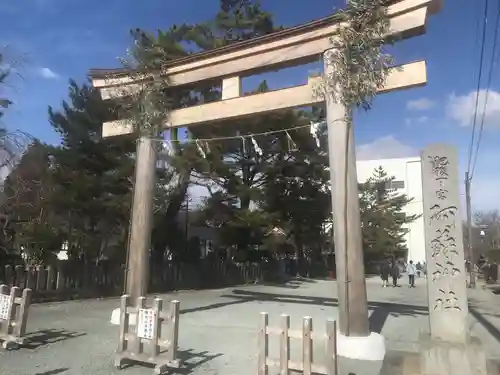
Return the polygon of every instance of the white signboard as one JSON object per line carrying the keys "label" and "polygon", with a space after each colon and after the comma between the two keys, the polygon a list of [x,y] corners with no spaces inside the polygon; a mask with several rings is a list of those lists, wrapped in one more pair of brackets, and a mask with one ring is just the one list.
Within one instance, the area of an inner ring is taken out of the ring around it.
{"label": "white signboard", "polygon": [[4,320],[8,320],[9,319],[10,301],[10,296],[8,295],[0,294],[0,319]]}
{"label": "white signboard", "polygon": [[157,317],[155,311],[152,309],[140,309],[138,318],[137,333],[138,337],[151,340],[155,331],[157,322]]}

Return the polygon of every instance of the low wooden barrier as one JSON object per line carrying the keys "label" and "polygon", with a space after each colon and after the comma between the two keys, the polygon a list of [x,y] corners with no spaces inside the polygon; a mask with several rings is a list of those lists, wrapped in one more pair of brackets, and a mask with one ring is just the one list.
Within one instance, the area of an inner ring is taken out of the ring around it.
{"label": "low wooden barrier", "polygon": [[[330,375],[338,375],[337,348],[337,343],[336,338],[337,332],[336,321],[328,320],[326,326],[326,333],[319,337],[325,342],[325,354],[327,359],[325,364],[318,364],[313,361],[313,326],[311,317],[303,317],[302,331],[294,330],[290,330],[290,317],[286,314],[281,315],[280,327],[270,327],[268,321],[268,313],[262,312],[260,318],[260,326],[258,342],[259,351],[258,356],[258,375],[267,375],[269,367],[278,367],[280,371],[280,375],[288,375],[290,371],[297,371],[301,372],[305,375],[319,374]],[[302,360],[295,362],[290,360],[290,339],[302,339]],[[280,352],[279,359],[269,358],[269,335],[276,335],[280,336]]]}
{"label": "low wooden barrier", "polygon": [[[138,297],[136,307],[132,307],[130,303],[130,297],[126,295],[121,296],[120,319],[120,331],[119,344],[115,361],[115,366],[120,369],[123,363],[127,361],[136,361],[155,365],[154,374],[162,374],[170,368],[180,368],[180,361],[177,357],[178,344],[179,318],[179,301],[171,301],[169,311],[163,311],[163,301],[158,298],[154,298],[153,308],[146,308],[146,297]],[[130,314],[135,314],[136,321],[135,328],[131,330],[131,325],[129,322]],[[166,337],[164,337],[163,323],[166,323]]]}
{"label": "low wooden barrier", "polygon": [[24,337],[26,332],[28,313],[31,300],[31,289],[24,289],[21,296],[21,290],[17,287],[10,288],[6,285],[0,285],[0,341],[2,341],[2,347],[6,349],[10,349],[18,345],[22,345],[25,341]]}

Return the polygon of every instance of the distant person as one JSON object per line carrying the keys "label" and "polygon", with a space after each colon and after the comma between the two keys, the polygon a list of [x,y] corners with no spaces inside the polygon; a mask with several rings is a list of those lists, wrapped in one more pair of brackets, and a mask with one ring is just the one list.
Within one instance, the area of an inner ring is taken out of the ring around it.
{"label": "distant person", "polygon": [[381,266],[380,269],[380,273],[383,283],[382,287],[388,287],[389,285],[389,276],[391,271],[391,267],[389,261],[384,261]]}
{"label": "distant person", "polygon": [[496,284],[498,280],[498,265],[496,261],[492,261],[494,262],[490,265],[490,273],[491,281]]}
{"label": "distant person", "polygon": [[420,278],[422,273],[423,267],[420,261],[418,263],[417,261],[416,268],[416,273],[417,277],[419,277]]}
{"label": "distant person", "polygon": [[490,265],[488,261],[489,260],[485,260],[481,266],[481,270],[483,274],[484,280],[487,283],[491,282],[490,281]]}
{"label": "distant person", "polygon": [[409,286],[410,288],[414,288],[415,286],[415,280],[416,268],[411,259],[407,267],[407,272],[409,280]]}
{"label": "distant person", "polygon": [[398,285],[398,281],[400,274],[400,269],[398,265],[395,261],[393,261],[391,267],[391,271],[390,273],[392,278],[393,286],[393,287],[397,287]]}

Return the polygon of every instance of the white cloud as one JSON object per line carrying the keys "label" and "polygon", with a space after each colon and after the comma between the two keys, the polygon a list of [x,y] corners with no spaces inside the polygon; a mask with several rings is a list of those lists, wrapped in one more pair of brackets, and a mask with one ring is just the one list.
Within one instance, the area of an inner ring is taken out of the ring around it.
{"label": "white cloud", "polygon": [[433,101],[427,98],[420,98],[422,99],[412,100],[408,101],[406,107],[410,110],[424,111],[432,108],[435,104]]}
{"label": "white cloud", "polygon": [[429,120],[428,116],[418,116],[420,117],[412,118],[406,118],[405,121],[405,125],[408,126],[417,125],[421,125],[427,123]]}
{"label": "white cloud", "polygon": [[479,125],[481,121],[483,113],[484,112],[485,118],[484,126],[500,126],[500,93],[495,91],[490,90],[487,103],[486,111],[483,111],[486,98],[486,90],[480,90],[477,98],[477,91],[472,91],[466,95],[458,96],[452,94],[448,99],[446,107],[446,111],[447,117],[457,122],[462,126],[471,126],[476,106],[476,99],[478,98],[477,124]]}
{"label": "white cloud", "polygon": [[366,144],[358,145],[356,149],[357,156],[357,160],[370,160],[394,158],[400,158],[418,156],[420,151],[399,141],[394,136],[390,135],[388,136],[384,136],[376,139],[372,142]]}
{"label": "white cloud", "polygon": [[57,79],[60,77],[57,73],[53,71],[49,68],[45,67],[42,67],[37,69],[37,73],[42,77],[46,79]]}

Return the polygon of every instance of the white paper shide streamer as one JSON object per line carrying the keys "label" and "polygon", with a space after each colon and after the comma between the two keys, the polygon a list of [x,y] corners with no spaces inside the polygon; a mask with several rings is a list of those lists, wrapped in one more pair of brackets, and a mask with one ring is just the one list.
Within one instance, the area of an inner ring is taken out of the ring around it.
{"label": "white paper shide streamer", "polygon": [[197,139],[196,141],[196,146],[198,151],[203,158],[206,159],[206,154],[202,147],[201,146],[199,141]]}
{"label": "white paper shide streamer", "polygon": [[[256,154],[259,156],[263,156],[263,151],[255,139],[253,135],[247,135],[243,136],[238,136],[234,138],[229,137],[224,139],[235,139],[240,138],[242,142],[242,152],[246,154],[245,139],[250,138],[251,142]],[[187,142],[195,142],[197,150],[201,157],[206,159],[208,154],[210,154],[210,147],[208,142],[209,140],[191,139]],[[169,140],[163,139],[161,145],[162,152],[166,153],[169,157],[175,155],[175,149],[173,145],[174,140]],[[313,123],[312,121],[309,126],[311,135],[315,141],[317,147],[320,147],[320,139],[318,135],[319,127],[324,121]],[[298,150],[297,144],[293,139],[288,130],[294,130],[299,127],[286,130],[285,129],[277,132],[285,132],[288,142],[288,147],[289,151],[294,151]],[[263,136],[275,133],[274,131],[268,133],[256,134]]]}
{"label": "white paper shide streamer", "polygon": [[321,123],[311,123],[310,126],[310,133],[314,139],[316,143],[317,147],[320,147],[320,140],[318,136],[318,132],[319,124]]}
{"label": "white paper shide streamer", "polygon": [[252,137],[250,137],[254,148],[256,153],[260,156],[264,155],[263,154],[263,152],[254,138],[254,137],[250,136]]}
{"label": "white paper shide streamer", "polygon": [[288,147],[289,151],[296,150],[298,149],[296,144],[291,136],[288,131],[285,131],[288,141]]}
{"label": "white paper shide streamer", "polygon": [[162,145],[162,148],[165,153],[169,156],[171,156],[174,154],[174,150],[171,141],[165,140]]}

